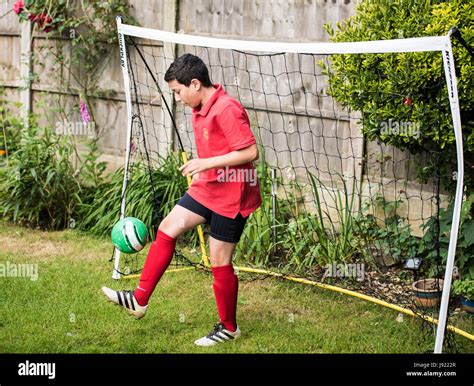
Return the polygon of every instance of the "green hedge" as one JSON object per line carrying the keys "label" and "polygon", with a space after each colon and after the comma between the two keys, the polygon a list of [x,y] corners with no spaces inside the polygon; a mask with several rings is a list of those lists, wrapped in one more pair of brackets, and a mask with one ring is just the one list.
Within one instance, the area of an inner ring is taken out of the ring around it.
{"label": "green hedge", "polygon": [[[440,53],[417,53],[350,55],[332,55],[329,76],[330,87],[329,92],[337,101],[354,110],[363,112],[363,132],[368,140],[378,140],[401,149],[407,149],[414,153],[444,149],[440,154],[446,175],[450,178],[455,162],[454,134]],[[326,24],[326,28],[333,42],[361,41],[445,35],[452,26],[458,26],[467,44],[474,45],[474,2],[465,0],[454,0],[449,2],[409,0],[370,0],[359,2],[356,11],[356,15],[338,24],[335,30]],[[474,97],[473,61],[468,51],[453,39],[453,46],[456,68],[466,160],[471,165],[474,161],[474,121],[472,113]],[[391,120],[399,122],[409,122],[419,128],[419,135],[395,134],[382,129],[382,123]],[[474,169],[468,168],[467,184],[472,184]],[[438,98],[440,81],[443,85],[442,98]],[[427,168],[425,174],[433,174],[433,168]]]}

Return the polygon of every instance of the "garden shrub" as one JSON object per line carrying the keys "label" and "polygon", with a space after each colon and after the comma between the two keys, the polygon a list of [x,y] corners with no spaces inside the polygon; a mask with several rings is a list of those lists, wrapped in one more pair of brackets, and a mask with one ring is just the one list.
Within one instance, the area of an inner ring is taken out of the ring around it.
{"label": "garden shrub", "polygon": [[[364,136],[369,140],[376,140],[414,153],[435,152],[440,156],[440,164],[449,178],[446,184],[453,186],[451,170],[455,170],[456,154],[449,102],[445,85],[442,57],[437,51],[416,53],[349,55],[331,55],[330,93],[337,101],[354,110],[363,112],[362,129]],[[453,25],[458,27],[465,41],[472,46],[474,42],[474,2],[466,0],[455,0],[447,2],[412,0],[369,0],[358,3],[355,15],[338,24],[335,30],[329,25],[325,26],[333,42],[363,41],[445,35]],[[460,43],[452,38],[456,69],[466,161],[468,165],[474,165],[474,121],[472,113],[474,98],[473,62],[469,53]],[[408,135],[404,132],[396,133],[384,131],[382,123],[390,120],[411,123],[419,128],[418,135]],[[466,184],[472,186],[474,168],[467,168]],[[434,175],[433,167],[424,167],[420,176],[428,177]],[[440,81],[443,87],[441,99],[438,94]]]}
{"label": "garden shrub", "polygon": [[21,136],[17,149],[9,155],[8,164],[0,168],[0,207],[4,216],[9,219],[28,226],[52,229],[61,229],[68,226],[81,192],[81,187],[71,160],[74,148],[67,138],[56,135],[51,128],[40,129],[33,118],[28,127],[21,130]]}

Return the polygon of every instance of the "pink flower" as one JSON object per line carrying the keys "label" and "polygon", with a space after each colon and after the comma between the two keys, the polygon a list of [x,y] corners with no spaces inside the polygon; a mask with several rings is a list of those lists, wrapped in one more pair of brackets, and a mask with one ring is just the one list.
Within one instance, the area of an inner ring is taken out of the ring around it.
{"label": "pink flower", "polygon": [[13,5],[13,10],[16,14],[20,14],[23,10],[24,9],[24,5],[23,1],[19,0]]}
{"label": "pink flower", "polygon": [[28,19],[33,22],[37,23],[40,28],[45,32],[49,32],[54,29],[53,23],[52,25],[53,20],[51,17],[44,13],[42,13],[38,15],[32,13],[28,15]]}
{"label": "pink flower", "polygon": [[45,20],[45,25],[43,29],[43,31],[47,33],[54,29],[55,28],[52,24],[52,19],[49,17],[48,16]]}
{"label": "pink flower", "polygon": [[35,22],[39,25],[40,28],[44,28],[43,27],[46,21],[47,17],[47,15],[43,13],[42,13],[38,15],[32,20]]}
{"label": "pink flower", "polygon": [[51,25],[53,20],[52,19],[50,16],[44,15],[42,20],[41,21],[40,25],[43,29],[44,30],[48,28],[50,28],[51,30],[52,26]]}
{"label": "pink flower", "polygon": [[86,103],[80,97],[80,110],[83,123],[86,125],[90,122],[90,116],[87,109]]}
{"label": "pink flower", "polygon": [[[38,24],[39,28],[43,31],[47,33],[56,28],[56,27],[53,23],[53,18],[46,13],[42,13],[37,15],[33,13],[28,13],[28,20]],[[18,0],[13,6],[13,10],[17,15],[25,11],[25,6],[23,0]]]}

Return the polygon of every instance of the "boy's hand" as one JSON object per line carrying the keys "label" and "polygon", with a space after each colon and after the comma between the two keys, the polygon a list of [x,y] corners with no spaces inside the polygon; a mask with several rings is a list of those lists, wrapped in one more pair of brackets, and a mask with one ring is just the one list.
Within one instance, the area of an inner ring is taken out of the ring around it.
{"label": "boy's hand", "polygon": [[212,167],[210,164],[209,159],[205,158],[198,158],[196,159],[192,159],[187,162],[180,167],[179,168],[179,169],[182,173],[183,176],[192,176],[200,172],[206,171]]}

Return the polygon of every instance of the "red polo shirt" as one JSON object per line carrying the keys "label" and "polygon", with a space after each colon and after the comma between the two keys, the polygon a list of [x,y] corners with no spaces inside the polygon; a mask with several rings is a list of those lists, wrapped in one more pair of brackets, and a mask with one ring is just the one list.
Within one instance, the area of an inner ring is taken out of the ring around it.
{"label": "red polo shirt", "polygon": [[[223,155],[249,146],[256,143],[255,139],[251,131],[248,115],[239,102],[228,95],[223,89],[221,85],[213,85],[217,89],[203,107],[193,109],[192,120],[198,158],[208,158]],[[241,165],[210,169],[204,172],[200,172],[198,177],[194,179],[187,193],[201,204],[213,211],[225,217],[235,218],[239,213],[245,218],[260,206],[261,200],[260,190],[255,169],[252,162]]]}

